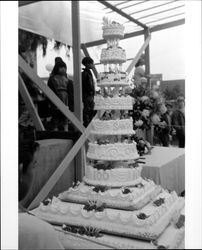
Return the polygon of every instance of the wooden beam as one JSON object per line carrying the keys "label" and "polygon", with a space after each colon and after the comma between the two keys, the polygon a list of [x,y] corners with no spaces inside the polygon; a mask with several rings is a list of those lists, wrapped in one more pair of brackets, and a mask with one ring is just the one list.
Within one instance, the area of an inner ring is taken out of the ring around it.
{"label": "wooden beam", "polygon": [[[102,39],[100,40],[99,40],[92,42],[85,43],[86,48],[100,45],[105,44],[106,44],[106,40]],[[125,34],[123,39],[125,39],[135,37],[140,35],[144,35],[144,30],[140,30],[140,31],[133,32],[131,33],[127,33]]]}
{"label": "wooden beam", "polygon": [[85,127],[83,125],[73,113],[69,111],[69,109],[55,94],[43,81],[39,78],[33,70],[25,61],[20,55],[19,57],[19,66],[27,75],[43,92],[56,107],[72,122],[79,131],[83,132],[85,129]]}
{"label": "wooden beam", "polygon": [[144,28],[146,28],[148,27],[144,24],[140,22],[124,12],[112,5],[108,2],[107,1],[99,0],[97,1],[99,2],[107,7],[111,9],[115,12],[129,20],[134,23]]}
{"label": "wooden beam", "polygon": [[[82,92],[82,88],[81,67],[81,61],[80,30],[80,22],[79,1],[71,1],[72,9],[72,33],[73,55],[73,69],[74,75],[73,73],[74,91],[74,113],[77,118],[83,123],[83,111]],[[82,147],[81,149],[76,156],[75,161],[75,176],[76,180],[81,180],[82,176],[83,178],[84,166],[83,152]]]}
{"label": "wooden beam", "polygon": [[39,2],[42,2],[40,1],[18,1],[18,6],[20,7],[31,4]]}
{"label": "wooden beam", "polygon": [[163,4],[156,5],[151,7],[142,9],[131,13],[129,14],[132,15],[142,12],[153,9],[161,7],[165,5],[171,4],[172,3],[177,1],[175,0],[172,1],[163,3]]}
{"label": "wooden beam", "polygon": [[158,25],[155,26],[150,29],[150,32],[155,32],[166,29],[175,27],[181,25],[185,24],[185,19],[181,19],[179,20],[178,20],[162,24]]}
{"label": "wooden beam", "polygon": [[31,97],[24,82],[22,78],[19,73],[18,79],[19,81],[19,91],[25,103],[27,109],[31,117],[33,122],[36,129],[36,130],[41,131],[45,131],[45,129],[41,120],[35,107]]}
{"label": "wooden beam", "polygon": [[141,17],[139,18],[138,19],[138,20],[146,18],[152,16],[167,12],[169,12],[169,11],[177,9],[185,6],[186,5],[181,5],[176,7],[175,7],[164,10],[157,12],[152,13]]}
{"label": "wooden beam", "polygon": [[161,21],[167,19],[178,16],[186,14],[183,12],[169,16],[167,16],[163,18],[159,18],[159,19],[147,22],[146,24],[151,24],[152,23]]}
{"label": "wooden beam", "polygon": [[[81,47],[83,51],[85,56],[90,57],[90,55],[85,45],[86,44],[81,44]],[[98,73],[95,67],[92,69],[92,70],[96,78],[98,77]]]}
{"label": "wooden beam", "polygon": [[70,131],[49,131],[45,130],[47,131],[36,131],[36,140],[53,139],[66,139],[74,141],[74,142],[78,140],[78,139],[81,135],[81,133],[77,131],[78,132]]}
{"label": "wooden beam", "polygon": [[[44,200],[62,175],[81,148],[90,135],[92,128],[92,120],[91,122],[83,133],[64,159],[59,166],[52,175],[44,186],[35,198],[31,203],[28,208],[29,210],[32,209],[33,209],[38,206],[40,202]],[[94,118],[95,119],[99,116],[96,114]],[[104,112],[101,112],[100,115],[102,116]]]}
{"label": "wooden beam", "polygon": [[143,52],[147,47],[151,39],[151,35],[149,35],[147,39],[145,41],[141,48],[139,50],[137,54],[131,63],[128,67],[126,71],[128,74],[130,73],[135,66],[135,65],[139,59]]}

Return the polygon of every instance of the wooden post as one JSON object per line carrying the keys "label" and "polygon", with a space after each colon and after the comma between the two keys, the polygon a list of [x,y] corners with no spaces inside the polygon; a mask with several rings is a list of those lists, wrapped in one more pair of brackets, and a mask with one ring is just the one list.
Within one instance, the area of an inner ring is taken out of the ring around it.
{"label": "wooden post", "polygon": [[19,91],[24,101],[29,113],[36,128],[36,130],[41,131],[45,131],[45,129],[43,125],[36,109],[33,102],[31,97],[22,78],[19,73]]}
{"label": "wooden post", "polygon": [[130,65],[128,67],[126,71],[129,75],[130,73],[135,66],[135,65],[141,56],[143,52],[147,47],[151,39],[151,36],[149,35],[142,46],[139,50],[137,54],[134,58]]}
{"label": "wooden post", "polygon": [[[73,63],[74,71],[73,69],[74,75],[73,73],[74,87],[74,112],[76,117],[83,123],[83,110],[82,93],[81,64],[81,57],[80,36],[80,24],[79,1],[71,1],[72,5],[72,29],[73,59]],[[82,179],[84,171],[84,155],[83,148],[81,148],[81,149],[78,153],[75,159],[75,166],[76,164],[75,173],[76,181]]]}
{"label": "wooden post", "polygon": [[[145,50],[145,74],[148,75],[150,74],[150,52],[149,43]],[[145,33],[144,36],[145,42],[148,38],[149,36],[150,38],[150,31],[147,27],[147,29],[145,29]],[[150,87],[151,90],[151,82],[149,77],[148,80],[148,84]]]}

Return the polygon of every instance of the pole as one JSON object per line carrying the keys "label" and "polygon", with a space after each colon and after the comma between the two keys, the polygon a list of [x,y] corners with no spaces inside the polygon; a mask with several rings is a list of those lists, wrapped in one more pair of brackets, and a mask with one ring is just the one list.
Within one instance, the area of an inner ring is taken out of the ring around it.
{"label": "pole", "polygon": [[[80,37],[80,30],[79,1],[71,1],[72,5],[72,34],[73,54],[73,69],[74,74],[73,78],[74,82],[74,112],[76,117],[83,123],[83,119],[82,115],[83,111],[82,97],[81,70],[81,58]],[[78,153],[75,159],[75,177],[76,181],[82,179],[84,170],[83,163],[83,156],[82,152],[83,150],[81,147],[81,149]]]}

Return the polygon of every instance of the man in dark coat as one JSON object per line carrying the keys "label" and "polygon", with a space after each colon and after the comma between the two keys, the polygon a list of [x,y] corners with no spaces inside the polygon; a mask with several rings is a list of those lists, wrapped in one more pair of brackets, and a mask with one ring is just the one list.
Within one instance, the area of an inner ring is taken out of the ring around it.
{"label": "man in dark coat", "polygon": [[172,117],[172,125],[176,132],[176,136],[178,140],[180,149],[185,147],[185,101],[183,96],[179,96],[177,99],[178,109],[173,112]]}
{"label": "man in dark coat", "polygon": [[83,109],[83,123],[86,128],[93,118],[96,112],[94,110],[94,101],[95,89],[94,85],[93,76],[90,69],[93,69],[94,67],[94,62],[92,58],[88,57],[84,57],[82,61],[82,63],[85,67],[82,72],[82,91]]}

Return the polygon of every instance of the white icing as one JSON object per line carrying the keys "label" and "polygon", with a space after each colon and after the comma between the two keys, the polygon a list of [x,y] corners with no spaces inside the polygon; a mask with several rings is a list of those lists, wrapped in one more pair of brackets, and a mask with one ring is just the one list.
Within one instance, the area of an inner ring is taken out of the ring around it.
{"label": "white icing", "polygon": [[94,109],[97,110],[132,110],[133,108],[133,98],[130,96],[123,97],[125,96],[119,97],[110,97],[104,98],[103,96],[99,95],[94,97],[95,106]]}
{"label": "white icing", "polygon": [[88,149],[87,156],[89,159],[102,160],[111,161],[115,161],[130,160],[137,159],[139,156],[137,152],[136,146],[136,142],[128,143],[122,142],[124,143],[105,144],[100,145],[92,143],[89,143],[89,147]]}
{"label": "white icing", "polygon": [[92,122],[92,129],[91,134],[106,135],[121,135],[125,134],[129,135],[131,134],[135,134],[135,132],[133,129],[133,119],[131,118],[129,119],[115,120],[111,120],[103,121],[105,120],[94,119]]}
{"label": "white icing", "polygon": [[[153,206],[153,202],[148,204],[140,211],[129,211],[106,208],[103,212],[87,211],[83,209],[84,205],[69,203],[71,202],[59,202],[55,204],[57,212],[53,217],[52,212],[51,214],[53,204],[47,207],[47,212],[39,208],[32,211],[35,215],[43,219],[63,224],[65,223],[75,225],[92,226],[100,229],[104,231],[124,235],[130,237],[139,237],[149,239],[156,239],[165,229],[168,225],[172,215],[174,212],[182,209],[184,205],[184,199],[178,198],[172,204],[166,211],[163,208],[167,205],[165,204],[158,207]],[[150,211],[150,217],[144,220],[138,219],[137,215],[145,210],[142,210],[147,208],[147,211]],[[164,199],[169,199],[173,194],[163,196],[166,193],[162,193],[158,196],[166,198]],[[64,215],[64,207],[68,207],[67,213],[68,214]],[[99,213],[99,221],[97,218],[97,213]],[[75,211],[79,212],[75,215]],[[153,217],[153,220],[150,219]]]}
{"label": "white icing", "polygon": [[112,47],[105,49],[107,48],[102,49],[100,62],[104,64],[117,63],[117,64],[119,63],[120,64],[126,62],[126,54],[125,50],[123,50],[122,48],[114,47],[110,48]]}
{"label": "white icing", "polygon": [[120,187],[130,185],[134,185],[136,180],[136,182],[141,181],[139,179],[141,176],[142,167],[134,168],[118,168],[107,170],[100,169],[100,170],[97,169],[91,166],[87,165],[84,180],[87,183],[95,185],[109,186],[116,187]]}
{"label": "white icing", "polygon": [[124,26],[118,23],[109,23],[111,24],[106,24],[102,27],[103,31],[103,38],[107,40],[107,39],[114,38],[123,38],[124,36]]}
{"label": "white icing", "polygon": [[129,81],[128,77],[126,73],[122,73],[104,72],[105,73],[100,73],[98,76],[97,83],[98,87],[105,86],[129,86]]}

